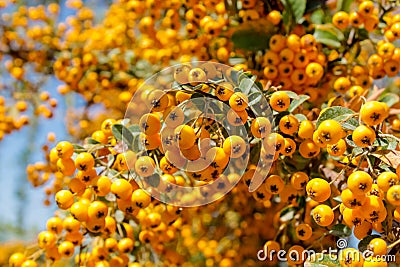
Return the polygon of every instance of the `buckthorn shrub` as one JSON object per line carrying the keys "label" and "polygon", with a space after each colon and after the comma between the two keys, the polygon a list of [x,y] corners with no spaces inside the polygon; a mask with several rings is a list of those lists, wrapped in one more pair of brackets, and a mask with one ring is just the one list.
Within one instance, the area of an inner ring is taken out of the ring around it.
{"label": "buckthorn shrub", "polygon": [[[56,3],[29,4],[0,1],[2,16],[0,22],[1,72],[3,76],[0,93],[0,142],[8,142],[8,135],[47,119],[63,116],[67,137],[62,141],[51,131],[41,148],[42,160],[25,166],[27,179],[34,188],[43,188],[45,205],[57,204],[57,209],[36,236],[37,246],[8,253],[7,245],[0,244],[0,265],[7,265],[2,256],[6,255],[10,266],[35,266],[64,264],[86,266],[255,266],[261,264],[256,254],[262,249],[287,251],[288,265],[388,266],[380,257],[396,251],[398,242],[400,167],[398,163],[400,130],[399,108],[400,14],[395,1],[313,1],[262,1],[258,0],[230,1],[210,0],[190,1],[106,1],[98,6],[78,0],[69,0],[63,5]],[[300,257],[301,252],[312,250],[323,253],[327,248],[335,247],[339,238],[352,238],[351,233],[374,254],[369,257],[361,258],[364,247],[341,250],[337,259],[327,260],[327,255],[318,259]],[[264,260],[268,266],[280,265],[277,255]],[[59,81],[57,88],[48,88],[46,81],[55,78]],[[371,239],[372,231],[379,236]]]}

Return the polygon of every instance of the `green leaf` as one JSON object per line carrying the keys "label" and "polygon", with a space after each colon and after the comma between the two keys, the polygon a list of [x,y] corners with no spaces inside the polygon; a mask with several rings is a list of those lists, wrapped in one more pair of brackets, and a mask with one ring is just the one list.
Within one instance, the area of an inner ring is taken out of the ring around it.
{"label": "green leaf", "polygon": [[352,152],[353,156],[357,156],[361,155],[364,151],[363,148],[358,147],[354,147],[356,148],[353,148]]}
{"label": "green leaf", "polygon": [[297,208],[293,207],[287,207],[283,209],[280,214],[280,220],[284,222],[287,222],[293,219],[297,210]]}
{"label": "green leaf", "polygon": [[233,66],[234,65],[241,64],[246,62],[246,59],[241,57],[232,57],[230,58],[229,59],[229,64]]}
{"label": "green leaf", "polygon": [[340,195],[333,198],[334,201],[342,203],[342,198]]}
{"label": "green leaf", "polygon": [[298,119],[299,122],[305,121],[303,120],[308,120],[308,118],[303,114],[298,113],[298,114],[293,115]]}
{"label": "green leaf", "polygon": [[352,139],[352,135],[347,135],[349,136],[346,136],[345,140],[348,145],[352,147],[357,147],[357,146]]}
{"label": "green leaf", "polygon": [[191,95],[191,99],[204,97],[204,95],[200,93],[196,92]]}
{"label": "green leaf", "polygon": [[266,49],[268,47],[269,43],[269,37],[270,37],[268,33],[263,31],[257,31],[253,29],[249,28],[251,29],[240,29],[234,32],[232,36],[232,41],[235,47],[235,48],[253,51],[257,51]]}
{"label": "green leaf", "polygon": [[327,1],[328,0],[314,0],[312,1],[307,1],[305,13],[309,13],[310,11],[314,11],[314,10],[319,8],[324,7]]}
{"label": "green leaf", "polygon": [[258,87],[255,86],[254,81],[256,77],[254,76],[250,77],[250,78],[241,76],[243,77],[239,77],[239,82],[240,80],[239,86],[240,90],[245,94],[249,94],[250,90],[253,88],[258,89],[257,91],[261,92]]}
{"label": "green leaf", "polygon": [[140,150],[140,140],[139,135],[134,135],[134,138],[132,142],[132,151],[136,152]]}
{"label": "green leaf", "polygon": [[261,100],[263,96],[262,93],[258,92],[255,92],[251,94],[248,97],[248,105],[251,107],[257,103],[259,103]]}
{"label": "green leaf", "polygon": [[316,10],[312,13],[310,18],[312,23],[315,24],[323,24],[325,20],[325,14],[323,10],[322,9],[318,9]]}
{"label": "green leaf", "polygon": [[110,154],[107,155],[107,163],[108,161],[107,165],[110,169],[114,163],[115,157],[114,155],[110,153]]}
{"label": "green leaf", "polygon": [[132,142],[133,144],[134,137],[128,128],[121,124],[116,124],[112,125],[112,132],[115,138],[120,141],[124,142],[128,147],[130,149],[132,149]]}
{"label": "green leaf", "polygon": [[294,19],[294,20],[297,24],[302,18],[304,14],[306,9],[307,1],[305,0],[281,0],[281,1],[288,13],[292,15]]}
{"label": "green leaf", "polygon": [[300,98],[298,94],[292,91],[281,91],[284,92],[291,98],[294,99],[298,99]]}
{"label": "green leaf", "polygon": [[343,224],[335,224],[330,231],[330,235],[331,234],[335,236],[342,237],[349,237],[351,235],[352,231],[349,227]]}
{"label": "green leaf", "polygon": [[146,177],[144,178],[145,182],[153,187],[158,187],[158,186],[160,183],[160,178],[159,174],[155,173],[157,174],[150,175],[152,176]]}
{"label": "green leaf", "polygon": [[304,267],[339,267],[341,266],[337,258],[337,255],[333,254],[329,255],[327,254],[317,253],[313,255],[310,255],[309,259],[307,259],[304,263]]}
{"label": "green leaf", "polygon": [[212,101],[208,102],[208,106],[215,114],[219,114],[223,113],[223,111],[219,105],[217,105],[221,103],[219,102],[213,102],[215,101],[211,102]]}
{"label": "green leaf", "polygon": [[369,39],[369,32],[365,29],[363,28],[358,30],[358,35],[357,33],[358,40],[363,41]]}
{"label": "green leaf", "polygon": [[141,130],[140,132],[140,128],[138,124],[137,126],[136,124],[134,125],[130,125],[128,128],[130,132],[134,135],[136,134],[140,134]]}
{"label": "green leaf", "polygon": [[311,159],[308,159],[301,156],[297,150],[292,156],[293,157],[286,157],[285,159],[286,165],[291,165],[295,167],[297,171],[299,171],[303,170],[308,166],[309,166]]}
{"label": "green leaf", "polygon": [[318,128],[321,122],[326,120],[331,119],[338,121],[344,129],[349,130],[353,130],[359,125],[358,121],[354,118],[352,118],[348,119],[350,115],[354,114],[354,111],[350,109],[344,107],[338,106],[333,106],[335,107],[330,107],[323,111],[320,115],[317,120],[316,127]]}
{"label": "green leaf", "polygon": [[338,0],[337,3],[337,11],[344,11],[349,12],[350,10],[351,5],[353,1],[354,0]]}
{"label": "green leaf", "polygon": [[100,142],[96,140],[95,140],[92,138],[87,138],[86,140],[87,144],[100,144]]}
{"label": "green leaf", "polygon": [[377,146],[382,148],[384,150],[395,150],[397,147],[397,143],[398,143],[396,139],[392,137],[386,137],[384,138],[379,138],[374,141],[373,146]]}
{"label": "green leaf", "polygon": [[385,93],[387,94],[382,94],[378,99],[378,101],[386,103],[389,107],[390,107],[399,102],[400,100],[400,96],[394,93]]}
{"label": "green leaf", "polygon": [[341,45],[340,41],[336,35],[332,32],[327,30],[320,29],[316,29],[313,35],[314,35],[315,38],[317,42],[321,43],[334,48],[339,48]]}
{"label": "green leaf", "polygon": [[77,144],[73,144],[74,150],[81,150],[86,149],[84,147]]}
{"label": "green leaf", "polygon": [[257,165],[258,162],[260,157],[261,143],[262,142],[258,142],[252,147],[251,147],[250,151],[250,155],[249,160],[251,164]]}
{"label": "green leaf", "polygon": [[[249,79],[250,77],[250,79],[254,76],[249,72],[245,72],[242,70],[239,71],[241,72],[236,72],[238,86],[240,87],[240,84],[243,79]],[[232,72],[234,72],[233,70]]]}
{"label": "green leaf", "polygon": [[296,99],[292,100],[288,109],[289,112],[292,112],[298,107],[310,98],[308,95],[301,95],[300,94],[299,99]]}

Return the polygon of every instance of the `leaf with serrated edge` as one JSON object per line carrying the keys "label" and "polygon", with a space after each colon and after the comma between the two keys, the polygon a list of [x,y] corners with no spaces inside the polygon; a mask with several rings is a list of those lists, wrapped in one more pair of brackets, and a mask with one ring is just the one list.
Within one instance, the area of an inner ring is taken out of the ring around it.
{"label": "leaf with serrated edge", "polygon": [[300,94],[299,99],[294,99],[296,100],[291,101],[290,105],[288,109],[289,112],[292,112],[298,107],[310,98],[309,96],[305,95],[301,95]]}

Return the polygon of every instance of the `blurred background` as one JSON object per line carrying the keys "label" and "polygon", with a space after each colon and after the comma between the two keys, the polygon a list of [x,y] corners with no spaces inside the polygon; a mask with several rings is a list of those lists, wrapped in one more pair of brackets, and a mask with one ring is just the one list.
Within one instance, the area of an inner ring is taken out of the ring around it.
{"label": "blurred background", "polygon": [[[56,205],[52,202],[46,203],[44,188],[35,188],[27,181],[26,166],[42,160],[45,154],[41,153],[43,145],[52,145],[47,142],[47,136],[49,132],[53,132],[57,140],[72,139],[67,132],[66,121],[67,112],[72,109],[77,110],[84,107],[85,101],[77,94],[72,93],[63,98],[58,92],[57,87],[62,84],[52,75],[43,84],[41,89],[49,92],[51,96],[57,100],[58,104],[51,119],[35,116],[31,117],[30,125],[14,132],[10,135],[5,135],[0,143],[0,245],[0,257],[4,254],[1,250],[10,247],[17,246],[22,242],[28,242],[35,240],[37,233],[45,228],[46,220],[56,211]],[[76,11],[65,6],[65,1],[34,0],[32,1],[15,1],[16,5],[11,7],[44,5],[57,1],[60,5],[59,21],[64,21]],[[102,18],[108,4],[102,0],[83,1],[94,10],[97,17]],[[10,99],[9,91],[4,86],[10,79],[10,75],[0,68],[0,96],[5,97],[6,101]],[[6,14],[14,11],[10,7],[0,10],[0,19]],[[4,65],[8,58],[3,56],[0,63]],[[28,109],[27,114],[34,112]]]}

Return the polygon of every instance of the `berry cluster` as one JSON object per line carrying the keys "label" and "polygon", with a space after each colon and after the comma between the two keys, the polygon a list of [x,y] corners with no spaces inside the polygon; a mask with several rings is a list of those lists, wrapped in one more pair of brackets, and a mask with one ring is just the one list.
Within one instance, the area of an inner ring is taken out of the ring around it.
{"label": "berry cluster", "polygon": [[[9,256],[9,266],[27,267],[58,262],[87,266],[258,266],[257,253],[262,248],[268,251],[284,249],[287,255],[300,255],[286,259],[290,266],[321,264],[331,266],[389,266],[382,256],[399,255],[400,187],[399,143],[400,139],[399,56],[398,38],[400,21],[395,1],[304,1],[262,1],[254,0],[232,1],[209,0],[199,1],[113,0],[102,19],[96,16],[96,11],[79,0],[68,0],[65,5],[75,12],[66,21],[57,22],[60,5],[19,6],[0,0],[0,8],[7,6],[10,13],[1,14],[0,25],[3,36],[0,40],[5,69],[11,82],[5,81],[5,95],[0,97],[0,138],[27,123],[31,117],[40,114],[50,118],[58,102],[42,90],[44,80],[54,74],[63,84],[57,88],[62,97],[74,91],[87,102],[83,111],[68,109],[67,128],[77,142],[58,141],[52,133],[43,147],[46,161],[28,165],[27,176],[33,187],[45,186],[46,205],[55,200],[58,210],[37,237],[37,246]],[[347,248],[340,251],[337,259],[302,257],[302,252],[312,249],[319,252],[336,246],[336,241],[349,237],[352,232],[360,241],[358,249]],[[261,264],[276,266],[279,259],[273,256]],[[30,110],[31,104],[34,112],[26,117],[19,115]],[[43,79],[32,79],[30,71]]]}

